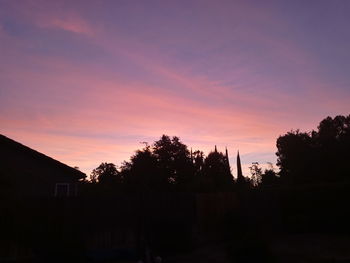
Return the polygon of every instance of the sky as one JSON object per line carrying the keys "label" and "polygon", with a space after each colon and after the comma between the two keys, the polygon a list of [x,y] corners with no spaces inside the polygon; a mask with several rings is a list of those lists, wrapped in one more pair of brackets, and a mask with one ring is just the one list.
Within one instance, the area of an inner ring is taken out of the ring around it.
{"label": "sky", "polygon": [[118,166],[144,145],[140,142],[154,142],[164,134],[178,137],[193,150],[200,149],[207,154],[217,145],[219,152],[228,149],[234,175],[236,154],[239,149],[245,175],[251,162],[276,163],[276,138],[293,129],[309,131],[315,128],[324,117],[350,114],[350,1],[344,0],[237,1],[205,0],[200,1],[106,0],[96,1],[0,0],[0,133],[71,166],[77,166],[87,175],[102,162],[113,162]]}

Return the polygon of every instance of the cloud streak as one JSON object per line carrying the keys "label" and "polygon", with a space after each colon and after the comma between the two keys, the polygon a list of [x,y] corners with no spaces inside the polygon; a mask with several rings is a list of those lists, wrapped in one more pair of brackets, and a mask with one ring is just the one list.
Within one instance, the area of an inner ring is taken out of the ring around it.
{"label": "cloud streak", "polygon": [[[318,52],[309,52],[303,43],[309,40],[294,33],[294,21],[277,7],[261,9],[258,3],[250,5],[243,3],[234,4],[223,1],[222,5],[214,5],[209,1],[198,6],[197,1],[189,2],[187,6],[177,3],[171,8],[159,4],[155,10],[141,3],[128,3],[124,5],[106,2],[100,6],[67,2],[48,2],[28,1],[24,3],[14,2],[4,6],[7,12],[0,21],[0,57],[2,62],[0,66],[0,112],[1,132],[66,163],[79,166],[87,173],[101,161],[112,161],[118,164],[129,157],[140,146],[139,141],[155,141],[162,133],[180,136],[188,145],[209,152],[216,143],[222,150],[227,145],[234,155],[239,148],[246,168],[252,161],[275,162],[275,139],[292,128],[311,129],[327,114],[348,114],[349,91],[345,88],[350,82],[348,75],[334,81],[324,74],[325,67],[319,60]],[[291,36],[285,36],[286,31],[291,32]],[[331,90],[334,85],[341,88]]]}

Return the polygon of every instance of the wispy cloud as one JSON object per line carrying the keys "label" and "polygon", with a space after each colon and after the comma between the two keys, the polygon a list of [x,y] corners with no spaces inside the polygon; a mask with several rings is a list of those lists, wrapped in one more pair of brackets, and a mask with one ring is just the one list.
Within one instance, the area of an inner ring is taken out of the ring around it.
{"label": "wispy cloud", "polygon": [[45,22],[45,24],[41,24],[40,26],[45,27],[49,27],[56,28],[71,32],[73,33],[82,34],[89,36],[93,36],[93,31],[86,21],[85,22],[82,18],[76,17],[68,17],[67,19],[63,18],[53,18],[50,20]]}
{"label": "wispy cloud", "polygon": [[[6,17],[6,27],[0,28],[1,48],[0,80],[1,88],[0,120],[2,132],[69,164],[81,166],[85,172],[104,160],[118,163],[128,158],[139,146],[139,141],[154,141],[163,133],[180,136],[188,145],[209,152],[216,143],[222,150],[226,146],[234,152],[239,148],[246,166],[253,161],[274,162],[275,139],[292,128],[311,129],[328,113],[344,112],[349,110],[347,102],[349,95],[345,89],[331,90],[332,83],[322,73],[324,69],[317,59],[317,54],[309,52],[295,36],[284,35],[292,24],[283,19],[276,9],[261,9],[258,5],[224,2],[220,6],[209,1],[204,3],[190,2],[186,7],[174,2],[172,7],[156,6],[169,13],[157,12],[148,5],[131,3],[121,5],[111,2],[97,10],[91,10],[91,3],[82,6],[77,3],[61,1],[57,2],[37,1],[14,2]],[[340,79],[345,87],[349,79]]]}

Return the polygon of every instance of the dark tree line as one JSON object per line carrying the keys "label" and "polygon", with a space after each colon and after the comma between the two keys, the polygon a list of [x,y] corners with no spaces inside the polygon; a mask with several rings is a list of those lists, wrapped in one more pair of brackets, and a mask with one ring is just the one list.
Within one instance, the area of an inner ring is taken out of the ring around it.
{"label": "dark tree line", "polygon": [[131,157],[129,161],[123,163],[118,171],[113,163],[102,163],[98,168],[94,169],[90,177],[92,182],[103,184],[107,183],[117,185],[122,185],[125,189],[139,191],[224,191],[232,189],[234,185],[234,179],[231,173],[227,156],[216,150],[204,156],[203,152],[198,150],[193,152],[175,136],[171,137],[164,135],[157,141],[150,145],[146,145],[143,149],[139,150]]}
{"label": "dark tree line", "polygon": [[350,116],[339,116],[334,118],[328,117],[321,121],[316,131],[307,132],[291,131],[277,139],[277,151],[278,160],[277,164],[280,168],[280,172],[281,178],[284,183],[291,184],[325,183],[347,181],[350,179],[350,173],[346,167],[350,162]]}
{"label": "dark tree line", "polygon": [[250,178],[245,177],[243,182],[239,182],[232,176],[227,154],[215,150],[205,156],[201,150],[190,151],[186,145],[182,143],[178,137],[171,137],[164,135],[151,145],[146,144],[144,148],[136,151],[129,161],[124,162],[118,170],[113,163],[102,163],[98,168],[94,169],[90,177],[92,182],[107,185],[118,186],[122,189],[133,191],[189,191],[206,192],[229,191],[240,187],[246,189],[284,185],[291,185],[336,182],[350,180],[350,175],[346,165],[350,163],[350,116],[344,116],[328,117],[321,121],[316,131],[307,132],[291,131],[277,139],[277,161],[280,171],[276,172],[272,166],[268,169],[262,170],[257,162],[252,163],[250,168],[251,174]]}

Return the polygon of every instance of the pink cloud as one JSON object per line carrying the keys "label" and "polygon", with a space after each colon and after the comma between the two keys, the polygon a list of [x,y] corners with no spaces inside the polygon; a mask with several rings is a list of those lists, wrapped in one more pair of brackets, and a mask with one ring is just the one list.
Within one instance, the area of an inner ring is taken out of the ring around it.
{"label": "pink cloud", "polygon": [[10,9],[14,14],[18,20],[35,25],[42,28],[46,28],[59,29],[77,34],[81,34],[89,36],[93,36],[94,34],[93,30],[89,22],[74,9],[70,8],[67,8],[67,4],[63,1],[45,1],[38,0],[34,1],[23,1],[13,2],[9,4]]}
{"label": "pink cloud", "polygon": [[94,34],[93,30],[92,30],[91,26],[89,26],[87,22],[78,16],[74,17],[70,16],[72,17],[64,18],[53,18],[47,21],[46,20],[44,24],[40,24],[40,26],[45,27],[59,28],[60,29],[74,33],[87,35],[88,36],[93,36]]}
{"label": "pink cloud", "polygon": [[[0,114],[1,131],[28,145],[68,164],[80,166],[87,172],[103,161],[110,161],[118,163],[129,158],[135,149],[141,147],[138,142],[146,140],[156,140],[161,134],[178,135],[190,146],[209,152],[215,143],[222,149],[227,146],[234,151],[239,148],[243,154],[275,152],[275,138],[293,128],[314,126],[315,114],[306,110],[321,105],[333,110],[336,106],[337,95],[333,95],[334,101],[330,101],[328,89],[324,89],[318,102],[310,100],[319,90],[322,81],[302,74],[297,76],[299,84],[308,87],[305,97],[295,96],[278,90],[276,81],[267,77],[258,78],[253,69],[233,63],[227,72],[228,79],[239,84],[222,85],[221,81],[204,73],[192,73],[196,66],[192,64],[180,65],[173,62],[172,54],[161,52],[156,44],[139,43],[135,38],[111,34],[85,19],[80,14],[60,9],[43,9],[39,7],[22,11],[32,23],[42,28],[59,29],[90,37],[86,40],[95,45],[115,59],[124,58],[156,76],[159,84],[152,84],[151,77],[146,76],[140,81],[121,76],[113,66],[85,64],[70,58],[28,54],[21,49],[27,42],[18,45],[18,39],[10,39],[5,51],[12,50],[10,55],[3,52],[2,56],[7,63],[2,66],[2,76],[23,88],[20,94],[15,94],[8,108]],[[309,54],[305,53],[296,43],[261,34],[251,29],[237,36],[271,47],[278,58],[293,64],[311,66],[315,65]],[[198,46],[203,52],[221,45],[224,41],[219,39],[213,46],[209,42]],[[245,57],[235,53],[234,57],[229,55],[226,61],[244,61]],[[269,19],[270,24],[277,22],[256,9],[259,20]],[[182,38],[178,41],[193,48],[199,43]],[[177,40],[178,35],[174,34],[171,39],[162,39],[170,44]],[[345,98],[339,108],[345,109],[347,105]],[[200,40],[206,39],[207,35],[199,35]],[[41,69],[36,72],[32,65]]]}

